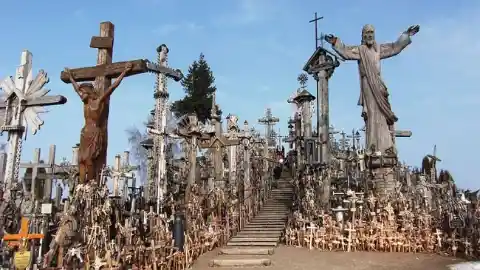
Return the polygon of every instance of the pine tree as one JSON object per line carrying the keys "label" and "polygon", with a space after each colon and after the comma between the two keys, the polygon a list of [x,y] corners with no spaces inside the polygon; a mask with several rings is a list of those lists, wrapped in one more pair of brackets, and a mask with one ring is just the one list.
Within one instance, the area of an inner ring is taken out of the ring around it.
{"label": "pine tree", "polygon": [[212,95],[216,90],[216,86],[214,85],[215,79],[209,65],[206,61],[203,53],[201,53],[199,59],[193,62],[189,67],[188,74],[181,82],[181,84],[186,94],[185,98],[173,102],[171,109],[174,113],[176,117],[180,117],[188,113],[196,113],[199,121],[205,123],[207,119],[211,119]]}

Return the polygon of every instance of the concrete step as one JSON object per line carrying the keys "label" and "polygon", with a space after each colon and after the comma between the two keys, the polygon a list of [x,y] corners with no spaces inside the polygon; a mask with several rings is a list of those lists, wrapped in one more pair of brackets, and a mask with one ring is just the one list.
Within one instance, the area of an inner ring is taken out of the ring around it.
{"label": "concrete step", "polygon": [[255,221],[257,221],[262,220],[266,222],[270,222],[281,221],[283,222],[287,220],[286,219],[287,215],[273,215],[271,216],[257,216],[252,219]]}
{"label": "concrete step", "polygon": [[256,242],[229,242],[228,241],[227,246],[236,246],[240,247],[240,246],[265,247],[274,247],[278,246],[278,243],[276,242],[258,242],[254,241]]}
{"label": "concrete step", "polygon": [[289,211],[284,210],[282,211],[266,211],[262,210],[254,217],[260,217],[260,216],[269,218],[272,217],[278,216],[279,217],[283,217],[287,215],[288,215]]}
{"label": "concrete step", "polygon": [[239,237],[234,237],[228,242],[276,242],[280,239],[277,237],[266,237],[262,238],[258,237],[247,238]]}
{"label": "concrete step", "polygon": [[244,230],[264,230],[262,229],[271,230],[279,230],[283,231],[285,228],[285,224],[281,225],[273,225],[275,224],[270,225],[266,225],[260,224],[262,225],[256,224],[247,224],[246,226],[245,224]]}
{"label": "concrete step", "polygon": [[265,211],[261,210],[255,217],[256,218],[276,218],[274,217],[282,218],[286,218],[286,217],[289,213],[289,211]]}
{"label": "concrete step", "polygon": [[248,223],[245,225],[261,226],[276,227],[274,226],[283,227],[286,225],[286,222],[264,222],[260,221],[254,222],[256,221],[252,221]]}
{"label": "concrete step", "polygon": [[272,248],[225,248],[220,250],[218,254],[221,255],[273,255],[274,253],[274,249]]}
{"label": "concrete step", "polygon": [[282,235],[282,231],[241,231],[234,236],[237,237],[276,237]]}
{"label": "concrete step", "polygon": [[267,266],[271,265],[271,261],[272,260],[264,258],[266,259],[215,259],[210,261],[210,267],[250,267],[263,266]]}
{"label": "concrete step", "polygon": [[250,222],[246,224],[245,223],[245,228],[254,227],[264,227],[273,228],[278,227],[280,228],[285,226],[286,222],[278,223],[265,223],[267,222],[259,223],[261,222],[254,223]]}
{"label": "concrete step", "polygon": [[277,218],[279,217],[271,218],[264,218],[256,217],[249,223],[282,223],[282,224],[286,222],[286,219],[284,218]]}
{"label": "concrete step", "polygon": [[245,238],[254,237],[266,238],[273,237],[279,237],[283,234],[282,233],[281,231],[242,231],[238,233],[233,237]]}
{"label": "concrete step", "polygon": [[272,215],[279,214],[286,214],[290,212],[290,211],[286,209],[275,208],[269,209],[271,208],[262,208],[258,214],[258,215],[263,214],[274,214]]}
{"label": "concrete step", "polygon": [[279,224],[284,224],[286,221],[286,219],[282,218],[254,218],[254,219],[249,222],[252,223],[262,223]]}
{"label": "concrete step", "polygon": [[243,228],[241,232],[243,232],[248,233],[253,231],[262,232],[269,232],[274,233],[272,232],[281,233],[285,230],[285,227],[278,227],[274,228],[263,226],[265,227],[260,226],[257,226],[253,227],[247,227]]}

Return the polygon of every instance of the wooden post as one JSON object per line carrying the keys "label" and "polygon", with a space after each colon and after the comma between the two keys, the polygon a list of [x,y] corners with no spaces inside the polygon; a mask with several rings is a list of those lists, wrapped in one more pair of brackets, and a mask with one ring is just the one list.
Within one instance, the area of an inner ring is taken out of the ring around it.
{"label": "wooden post", "polygon": [[221,154],[222,154],[221,148],[228,146],[239,145],[240,141],[237,139],[230,139],[222,135],[219,137],[215,136],[207,140],[203,140],[198,143],[199,147],[203,149],[215,149],[214,156],[215,177],[216,185],[221,187],[223,187],[223,180],[221,176],[221,166],[222,158]]}
{"label": "wooden post", "polygon": [[[51,145],[49,149],[48,163],[46,163],[52,166],[50,167],[46,168],[46,174],[52,176],[55,172],[53,166],[55,166],[55,157],[56,147],[55,145]],[[43,201],[48,203],[51,199],[52,195],[52,187],[53,177],[48,177],[47,175],[47,177],[44,181],[44,188]]]}
{"label": "wooden post", "polygon": [[113,171],[114,174],[113,179],[113,196],[115,197],[119,196],[120,192],[119,191],[119,186],[120,176],[122,172],[121,163],[121,157],[120,155],[116,155],[115,157]]}
{"label": "wooden post", "polygon": [[[96,37],[92,37],[90,45],[91,48],[98,48],[97,59],[97,65],[105,65],[112,64],[113,49],[114,41],[114,25],[110,22],[101,22],[100,25],[100,36]],[[103,92],[111,86],[111,79],[104,76],[96,77],[95,82],[98,90],[102,92],[98,94],[103,94]],[[105,108],[104,112],[106,117],[105,126],[106,138],[108,138],[108,124],[109,108],[109,104],[110,98],[105,102]],[[100,154],[99,160],[100,164],[104,166],[106,163],[107,156],[108,140],[106,142],[107,145],[104,148],[104,152]],[[97,168],[100,170],[102,168]]]}
{"label": "wooden post", "polygon": [[[24,179],[25,181],[27,178],[31,179],[30,191],[32,195],[35,200],[42,200],[46,202],[49,202],[51,198],[52,186],[52,182],[55,172],[55,145],[51,145],[49,153],[48,163],[41,162],[41,149],[37,147],[34,151],[33,161],[31,162],[20,163],[20,168],[27,169]],[[37,189],[40,185],[36,181],[43,181],[43,189],[40,193]]]}
{"label": "wooden post", "polygon": [[[171,77],[178,81],[183,78],[183,74],[178,70],[173,70],[167,67],[159,66],[143,59],[139,59],[131,61],[112,63],[114,40],[114,25],[110,22],[102,22],[100,25],[100,35],[92,37],[90,44],[91,48],[98,49],[96,66],[70,69],[71,78],[77,82],[91,81],[95,79],[95,88],[101,96],[111,85],[111,79],[119,77],[125,70],[127,64],[131,64],[131,68],[123,75],[128,76],[144,73],[150,71],[158,73],[166,74],[166,76]],[[109,97],[105,102],[102,109],[101,119],[103,123],[102,134],[106,138],[104,144],[100,146],[100,152],[94,160],[96,172],[90,172],[86,174],[94,175],[98,183],[100,172],[105,166],[107,161],[108,137]],[[70,75],[66,72],[62,72],[60,76],[61,80],[66,83],[70,83]],[[86,173],[82,173],[80,178],[84,178]]]}

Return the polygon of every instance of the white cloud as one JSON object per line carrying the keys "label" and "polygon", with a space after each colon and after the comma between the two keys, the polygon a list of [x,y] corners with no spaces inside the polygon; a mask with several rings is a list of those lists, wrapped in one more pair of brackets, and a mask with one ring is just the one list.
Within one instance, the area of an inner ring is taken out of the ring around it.
{"label": "white cloud", "polygon": [[153,33],[160,36],[167,36],[176,33],[185,34],[185,32],[193,32],[202,30],[204,27],[194,22],[182,22],[184,23],[172,24],[164,24],[157,28],[153,30]]}

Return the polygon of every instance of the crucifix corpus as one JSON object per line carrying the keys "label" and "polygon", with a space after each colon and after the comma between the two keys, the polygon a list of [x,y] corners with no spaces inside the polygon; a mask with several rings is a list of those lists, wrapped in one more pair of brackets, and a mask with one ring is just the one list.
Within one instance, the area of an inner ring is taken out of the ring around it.
{"label": "crucifix corpus", "polygon": [[401,34],[397,41],[390,43],[378,44],[375,39],[375,31],[374,26],[368,24],[363,27],[361,44],[357,46],[347,46],[337,37],[333,35],[326,35],[325,39],[340,56],[347,60],[353,60],[358,61],[360,77],[361,90],[358,105],[362,106],[362,116],[365,122],[366,128],[366,148],[369,149],[375,148],[375,151],[396,153],[394,130],[394,124],[399,120],[392,110],[388,97],[388,90],[381,77],[380,68],[380,61],[397,55],[411,43],[411,37],[420,31],[420,27],[417,25],[411,26]]}
{"label": "crucifix corpus", "polygon": [[[110,22],[102,22],[100,25],[100,36],[93,36],[89,47],[98,49],[97,60],[97,65],[93,67],[88,67],[72,69],[66,69],[61,74],[61,80],[66,83],[71,83],[84,104],[84,114],[85,124],[81,132],[79,155],[79,184],[85,183],[88,180],[96,179],[98,183],[100,173],[106,163],[108,142],[108,134],[107,129],[108,125],[109,105],[110,96],[119,85],[124,77],[149,72],[162,73],[178,81],[182,79],[183,75],[179,70],[175,70],[155,64],[143,59],[123,62],[112,62],[114,38],[114,25]],[[116,78],[116,81],[112,84],[112,78]],[[87,82],[87,83],[78,84],[78,82]],[[88,82],[95,80],[94,84]]]}

